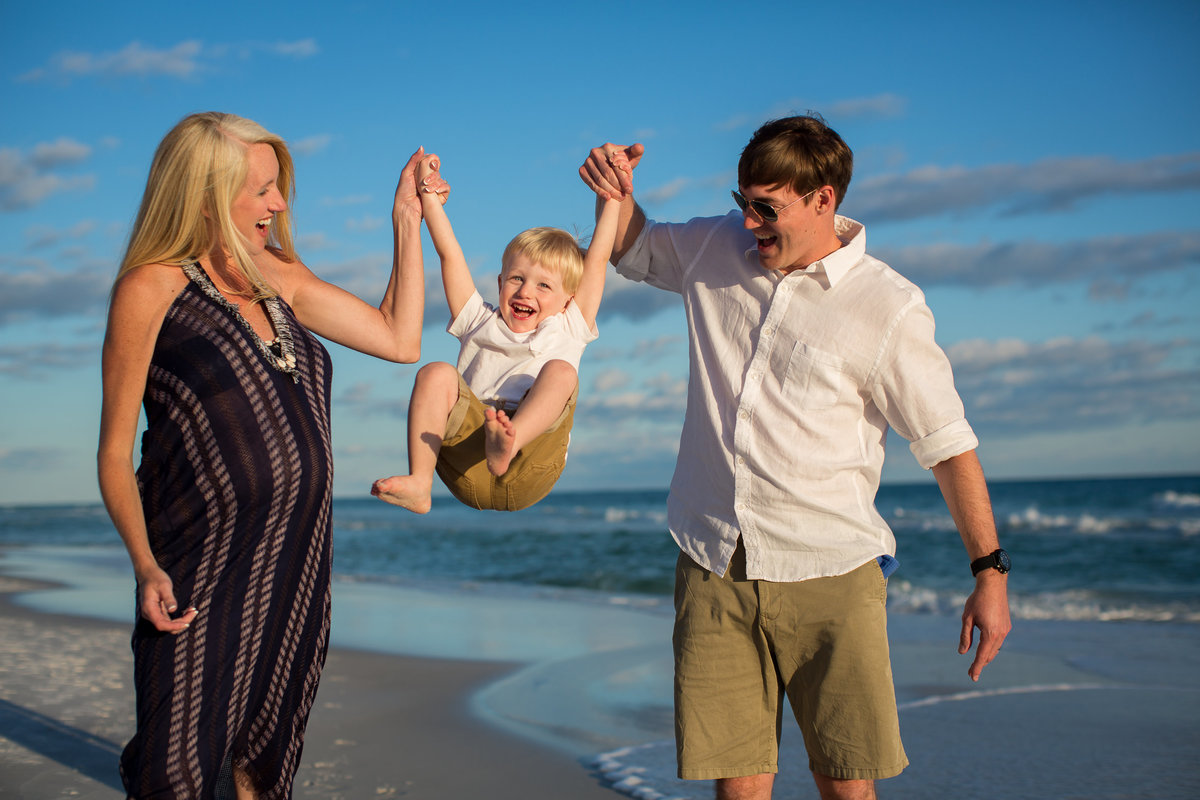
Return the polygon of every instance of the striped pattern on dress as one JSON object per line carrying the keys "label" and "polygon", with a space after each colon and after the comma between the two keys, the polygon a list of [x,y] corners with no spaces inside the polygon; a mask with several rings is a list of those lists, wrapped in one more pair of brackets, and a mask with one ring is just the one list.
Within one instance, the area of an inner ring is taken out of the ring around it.
{"label": "striped pattern on dress", "polygon": [[179,607],[196,606],[200,613],[188,630],[177,636],[161,634],[139,618],[133,636],[138,729],[122,755],[121,770],[129,795],[140,798],[217,798],[218,776],[226,762],[250,777],[263,800],[290,797],[307,721],[327,650],[330,614],[332,464],[328,399],[332,368],[325,347],[300,326],[289,306],[277,300],[295,349],[295,376],[280,369],[234,307],[223,300],[198,268],[191,269],[192,280],[167,312],[152,358],[144,402],[147,420],[138,475],[151,545],[160,564],[172,578]]}

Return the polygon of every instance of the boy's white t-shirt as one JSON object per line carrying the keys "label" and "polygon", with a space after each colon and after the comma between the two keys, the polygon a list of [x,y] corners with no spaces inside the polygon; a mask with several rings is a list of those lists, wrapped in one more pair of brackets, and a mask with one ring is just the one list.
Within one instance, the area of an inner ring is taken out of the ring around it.
{"label": "boy's white t-shirt", "polygon": [[446,329],[461,341],[457,369],[467,384],[481,401],[488,403],[496,400],[508,404],[518,403],[529,389],[545,364],[552,359],[569,362],[577,371],[585,346],[599,336],[595,326],[589,327],[574,300],[570,300],[565,310],[542,321],[535,330],[523,333],[513,332],[503,320],[496,308],[485,302],[476,291]]}

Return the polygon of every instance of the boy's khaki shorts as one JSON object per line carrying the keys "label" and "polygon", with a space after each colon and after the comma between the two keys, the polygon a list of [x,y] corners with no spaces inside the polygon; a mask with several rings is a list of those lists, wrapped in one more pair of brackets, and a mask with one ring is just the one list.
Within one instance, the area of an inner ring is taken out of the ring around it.
{"label": "boy's khaki shorts", "polygon": [[778,744],[782,721],[782,694],[786,693],[802,732],[812,771],[837,779],[881,779],[899,774],[908,763],[901,743],[886,631],[886,581],[875,559],[845,575],[788,583],[745,579],[745,551],[740,543],[725,578],[702,568],[681,552],[676,568],[675,681],[676,735],[679,778],[714,779],[778,772]]}
{"label": "boy's khaki shorts", "polygon": [[[543,499],[553,487],[564,469],[578,391],[573,392],[562,413],[549,429],[522,448],[502,477],[493,476],[487,469],[484,441],[485,405],[474,394],[460,375],[458,399],[447,420],[446,430],[436,466],[437,473],[452,494],[461,502],[476,509],[511,511],[524,509]],[[516,408],[505,408],[510,417]]]}

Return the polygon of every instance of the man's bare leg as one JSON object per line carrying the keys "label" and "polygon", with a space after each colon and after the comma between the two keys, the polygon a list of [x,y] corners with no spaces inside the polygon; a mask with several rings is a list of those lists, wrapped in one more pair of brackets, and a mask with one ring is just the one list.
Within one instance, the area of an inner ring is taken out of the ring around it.
{"label": "man's bare leg", "polygon": [[544,366],[511,419],[503,412],[485,411],[485,451],[489,473],[498,476],[504,475],[516,454],[528,443],[546,431],[558,419],[577,385],[577,372],[569,363],[559,360],[551,360]]}
{"label": "man's bare leg", "polygon": [[448,418],[458,398],[459,376],[455,366],[442,362],[431,362],[417,372],[408,415],[408,446],[410,473],[377,480],[372,487],[371,494],[384,501],[421,514],[427,513],[431,507],[432,481]]}
{"label": "man's bare leg", "polygon": [[874,780],[846,780],[836,779],[816,773],[812,773],[822,800],[876,800],[875,784]]}
{"label": "man's bare leg", "polygon": [[769,773],[716,780],[716,800],[770,800],[775,776]]}

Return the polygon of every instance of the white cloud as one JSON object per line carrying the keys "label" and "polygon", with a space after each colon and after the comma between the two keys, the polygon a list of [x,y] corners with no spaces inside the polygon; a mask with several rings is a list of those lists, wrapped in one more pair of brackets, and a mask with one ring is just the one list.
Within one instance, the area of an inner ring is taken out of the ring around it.
{"label": "white cloud", "polygon": [[69,241],[83,238],[95,230],[97,226],[95,220],[82,220],[65,229],[60,229],[42,225],[32,226],[26,230],[26,236],[29,241],[28,249],[38,249],[50,247]]}
{"label": "white cloud", "polygon": [[296,246],[302,259],[307,252],[333,249],[337,245],[323,232],[313,232],[296,236]]}
{"label": "white cloud", "polygon": [[54,342],[16,346],[0,346],[0,375],[18,379],[35,379],[69,370],[81,369],[94,366],[100,355],[101,344],[98,338],[94,341],[65,345]]}
{"label": "white cloud", "polygon": [[91,175],[62,176],[49,171],[56,167],[69,164],[76,164],[87,158],[91,151],[87,146],[61,137],[58,141],[37,144],[28,155],[15,148],[0,148],[0,211],[12,211],[31,208],[50,195],[61,192],[91,190],[95,184],[95,177]]}
{"label": "white cloud", "polygon": [[348,219],[345,224],[347,230],[355,232],[369,232],[377,230],[383,227],[385,222],[383,218],[369,215],[365,215],[357,219]]}
{"label": "white cloud", "polygon": [[0,272],[0,325],[23,319],[62,316],[93,312],[103,307],[107,299],[113,276],[88,268],[65,272],[52,270],[48,266],[17,273]]}
{"label": "white cloud", "polygon": [[906,220],[948,214],[961,215],[983,209],[992,209],[1005,216],[1033,214],[1070,209],[1083,200],[1126,192],[1164,192],[1200,189],[1200,150],[1126,162],[1107,156],[1046,159],[1028,164],[995,164],[972,168],[960,166],[923,166],[901,174],[878,176],[851,184],[844,209],[853,217],[876,222]]}
{"label": "white cloud", "polygon": [[[581,394],[579,404],[589,425],[628,420],[635,417],[643,424],[666,424],[677,427],[682,421],[686,404],[687,378],[667,373],[658,373],[647,378],[635,386],[627,384],[619,387],[611,387],[609,391],[593,391],[585,396]],[[625,391],[613,391],[618,388]]]}
{"label": "white cloud", "polygon": [[948,285],[975,287],[1018,286],[1038,287],[1084,280],[1092,283],[1092,299],[1119,298],[1127,294],[1126,284],[1119,281],[1140,279],[1150,274],[1187,269],[1200,264],[1200,232],[1167,230],[1138,235],[1107,236],[1075,241],[1053,242],[1027,241],[965,245],[942,243],[878,249],[876,255],[921,286]]}
{"label": "white cloud", "polygon": [[155,49],[134,41],[117,51],[96,54],[81,52],[64,51],[55,55],[48,66],[33,71],[22,76],[21,80],[66,79],[96,75],[111,77],[137,76],[142,77],[159,75],[176,78],[189,78],[201,68],[198,59],[203,45],[197,40],[186,40],[168,49]]}
{"label": "white cloud", "polygon": [[65,81],[96,76],[110,78],[136,77],[141,78],[163,77],[182,80],[191,79],[209,70],[214,62],[233,57],[249,58],[258,53],[295,58],[309,58],[320,52],[315,39],[309,38],[288,42],[225,44],[204,45],[200,40],[186,40],[165,49],[145,45],[135,40],[118,50],[98,53],[66,51],[55,54],[45,66],[31,70],[18,78],[22,83],[49,80]]}
{"label": "white cloud", "polygon": [[639,200],[648,205],[654,205],[663,203],[677,196],[693,183],[693,179],[679,177],[662,186],[649,189],[638,193]]}
{"label": "white cloud", "polygon": [[[61,448],[49,447],[31,447],[27,448],[0,449],[0,472],[11,473],[23,473],[40,470],[47,471],[62,467],[72,454],[65,453]],[[0,353],[0,372],[3,372],[3,355]]]}
{"label": "white cloud", "polygon": [[280,55],[297,58],[308,58],[317,55],[320,51],[315,39],[307,38],[290,42],[279,42],[263,47],[268,51]]}
{"label": "white cloud", "polygon": [[40,170],[46,170],[62,165],[79,163],[86,160],[90,155],[93,149],[86,145],[65,137],[61,137],[53,142],[46,142],[35,145],[30,158],[31,165]]}
{"label": "white cloud", "polygon": [[595,375],[592,380],[592,391],[603,393],[610,393],[627,386],[630,381],[630,376],[625,370],[614,368],[608,368]]}
{"label": "white cloud", "polygon": [[320,202],[323,206],[336,207],[355,205],[363,205],[373,202],[373,197],[369,194],[360,194],[356,195],[349,195],[341,197],[323,197]]}
{"label": "white cloud", "polygon": [[334,137],[330,134],[320,134],[303,138],[290,143],[288,146],[290,151],[294,154],[304,156],[312,155],[325,149],[331,142]]}
{"label": "white cloud", "polygon": [[608,280],[599,314],[601,321],[621,316],[634,321],[650,318],[665,309],[683,307],[678,294],[657,289],[648,285],[624,280]]}
{"label": "white cloud", "polygon": [[1039,431],[1102,430],[1120,425],[1200,418],[1200,370],[1195,361],[1196,341],[1180,339],[1163,342],[1136,340],[1113,342],[1096,336],[1083,338],[1063,337],[1041,342],[1010,340],[961,342],[946,349],[955,371],[956,383],[966,405],[967,417],[977,429],[1008,434]]}
{"label": "white cloud", "polygon": [[907,99],[891,93],[885,93],[874,96],[861,98],[853,98],[834,102],[821,111],[828,121],[864,118],[888,118],[901,116],[907,109]]}
{"label": "white cloud", "polygon": [[907,99],[892,93],[882,93],[877,95],[837,100],[824,105],[816,104],[812,101],[794,97],[777,103],[765,111],[754,114],[741,113],[727,118],[716,124],[715,129],[722,131],[734,130],[744,127],[756,127],[770,120],[816,112],[832,125],[834,120],[893,118],[900,116],[907,110]]}

